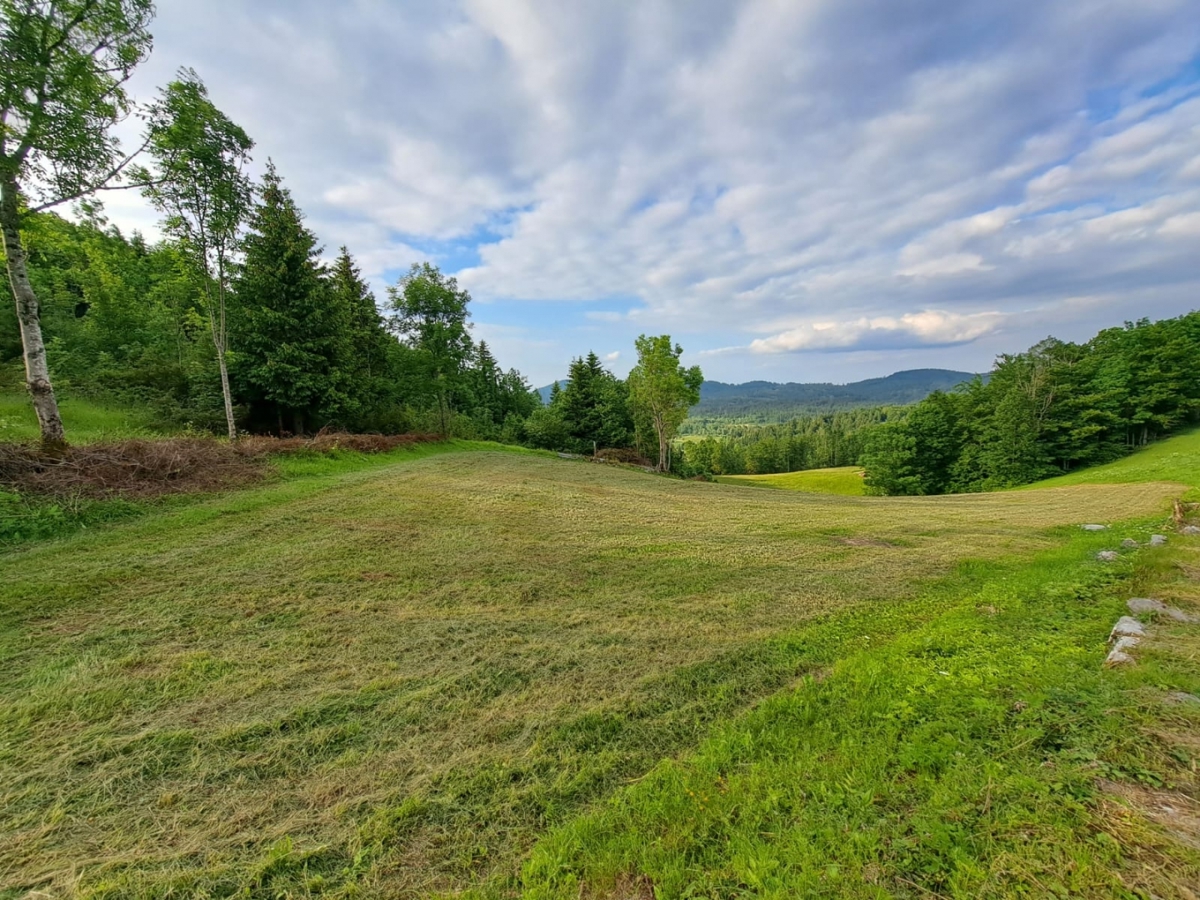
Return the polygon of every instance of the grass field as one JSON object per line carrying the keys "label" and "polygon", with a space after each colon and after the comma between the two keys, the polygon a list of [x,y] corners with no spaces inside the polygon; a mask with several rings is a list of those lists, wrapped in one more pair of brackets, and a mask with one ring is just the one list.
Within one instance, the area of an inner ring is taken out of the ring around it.
{"label": "grass field", "polygon": [[[66,397],[60,399],[59,405],[68,439],[75,443],[91,443],[96,441],[155,436],[162,433],[152,425],[149,415],[130,407],[119,407],[100,404],[85,399]],[[36,418],[27,394],[0,392],[0,441],[22,441],[39,439],[39,432]]]}
{"label": "grass field", "polygon": [[[1132,555],[1107,568],[1091,558],[1121,536],[1143,537],[1183,487],[1162,481],[940,498],[841,497],[678,481],[531,454],[427,450],[363,463],[296,460],[285,481],[0,555],[0,897],[404,897],[468,891],[479,896],[646,897],[651,880],[661,896],[817,896],[1033,896],[1048,877],[1096,896],[1137,896],[1115,887],[1132,850],[1095,824],[1085,767],[1103,757],[1110,778],[1156,777],[1160,760],[1119,743],[1129,730],[1103,716],[1125,685],[1098,676],[1114,609],[1113,578],[1139,571]],[[1162,877],[1200,872],[1185,850],[1156,850]],[[1072,527],[1084,521],[1129,521],[1123,528],[1093,536]],[[1159,685],[1200,688],[1166,665],[1154,671]]]}
{"label": "grass field", "polygon": [[832,494],[847,496],[863,496],[865,492],[861,468],[853,466],[807,470],[795,472],[764,475],[718,476],[717,481],[721,483],[749,486],[757,486],[804,492]]}

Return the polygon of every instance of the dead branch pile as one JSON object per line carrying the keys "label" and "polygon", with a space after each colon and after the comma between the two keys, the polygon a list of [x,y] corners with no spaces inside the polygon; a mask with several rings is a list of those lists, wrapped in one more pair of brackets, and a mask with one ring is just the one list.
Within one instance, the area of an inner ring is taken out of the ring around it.
{"label": "dead branch pile", "polygon": [[431,435],[385,435],[322,433],[312,438],[249,437],[233,444],[208,437],[181,437],[150,440],[130,440],[69,447],[57,453],[47,453],[37,444],[0,443],[0,488],[58,497],[114,497],[147,498],[164,495],[215,491],[245,486],[262,480],[270,472],[265,462],[273,454],[305,452],[325,453],[338,449],[372,454],[437,439]]}
{"label": "dead branch pile", "polygon": [[634,449],[628,448],[602,448],[595,454],[594,459],[609,462],[615,462],[641,466],[652,466],[651,462],[645,458]]}

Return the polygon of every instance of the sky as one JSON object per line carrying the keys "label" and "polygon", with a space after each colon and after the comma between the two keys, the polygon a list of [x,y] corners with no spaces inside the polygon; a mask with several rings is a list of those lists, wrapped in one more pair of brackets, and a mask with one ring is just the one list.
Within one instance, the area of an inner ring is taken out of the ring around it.
{"label": "sky", "polygon": [[[997,353],[1021,351],[1049,334],[1075,341],[1128,320],[1169,317],[1200,308],[1200,17],[1195,0],[637,0],[467,0],[456,2],[365,0],[158,0],[154,50],[130,87],[147,102],[181,65],[196,68],[216,104],[254,137],[256,172],[271,158],[330,255],[347,244],[383,302],[386,290],[416,261],[431,260],[471,291],[475,335],[538,386],[564,376],[570,359],[594,349],[621,376],[633,362],[636,335],[669,333],[710,379],[847,382],[922,366],[986,372]],[[154,214],[130,191],[104,200],[111,221],[155,235]]]}

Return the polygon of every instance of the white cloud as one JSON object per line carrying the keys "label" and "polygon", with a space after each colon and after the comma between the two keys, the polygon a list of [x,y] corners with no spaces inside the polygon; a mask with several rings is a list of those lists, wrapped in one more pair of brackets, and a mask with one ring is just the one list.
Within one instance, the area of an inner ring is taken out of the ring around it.
{"label": "white cloud", "polygon": [[986,313],[963,315],[943,311],[928,310],[895,317],[864,317],[847,320],[828,320],[808,322],[773,336],[752,341],[748,348],[754,353],[768,354],[815,350],[878,349],[896,349],[926,346],[944,346],[971,342],[994,330],[1004,320],[1000,313]]}
{"label": "white cloud", "polygon": [[[600,0],[478,0],[426,5],[364,0],[332,5],[311,1],[161,0],[156,54],[139,84],[161,83],[179,63],[197,65],[217,102],[258,139],[257,160],[272,156],[327,246],[348,243],[374,282],[418,257],[442,253],[474,296],[526,324],[513,364],[559,370],[589,342],[629,340],[632,329],[668,331],[700,349],[756,345],[761,366],[783,351],[948,346],[1016,349],[1040,336],[1024,311],[1103,294],[1116,321],[1150,312],[1178,314],[1200,295],[1194,243],[1200,206],[1200,80],[1193,76],[1200,36],[1193,0],[1117,0],[1086,14],[1075,0],[969,0],[949,14],[938,1],[834,0],[611,4]],[[622,312],[579,307],[545,319],[536,301],[619,302]],[[1102,325],[1081,312],[1055,325],[1073,333]],[[735,377],[747,354],[724,353],[709,357]],[[479,245],[463,257],[443,248],[464,241]],[[869,364],[887,367],[887,351],[878,349]]]}

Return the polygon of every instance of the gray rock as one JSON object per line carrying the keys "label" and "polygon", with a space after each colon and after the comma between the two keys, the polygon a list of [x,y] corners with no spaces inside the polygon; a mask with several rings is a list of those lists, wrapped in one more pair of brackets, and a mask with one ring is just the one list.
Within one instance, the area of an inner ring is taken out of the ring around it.
{"label": "gray rock", "polygon": [[1138,541],[1131,539],[1124,539],[1121,544],[1122,548],[1129,549],[1135,549],[1139,547]]}
{"label": "gray rock", "polygon": [[1181,691],[1172,691],[1165,696],[1164,702],[1173,705],[1200,705],[1200,698],[1192,694]]}
{"label": "gray rock", "polygon": [[1152,547],[1164,546],[1167,542],[1167,538],[1163,535],[1155,534],[1150,537],[1149,545]]}
{"label": "gray rock", "polygon": [[1122,637],[1145,637],[1145,629],[1141,622],[1129,616],[1122,616],[1114,626],[1110,634],[1109,642],[1116,640]]}
{"label": "gray rock", "polygon": [[1129,652],[1140,643],[1138,637],[1126,636],[1118,639],[1107,656],[1104,665],[1110,667],[1118,665],[1131,664],[1136,662]]}
{"label": "gray rock", "polygon": [[1116,561],[1119,557],[1118,552],[1111,550],[1097,552],[1096,558],[1100,561],[1109,562]]}
{"label": "gray rock", "polygon": [[1107,530],[1108,526],[1099,524],[1086,524],[1079,526],[1085,531],[1095,532]]}
{"label": "gray rock", "polygon": [[1200,621],[1197,617],[1176,608],[1168,606],[1159,600],[1148,598],[1131,598],[1127,603],[1127,607],[1134,615],[1149,613],[1161,615],[1182,623],[1191,623]]}
{"label": "gray rock", "polygon": [[1190,536],[1200,536],[1200,526],[1188,525],[1181,529],[1182,534]]}

